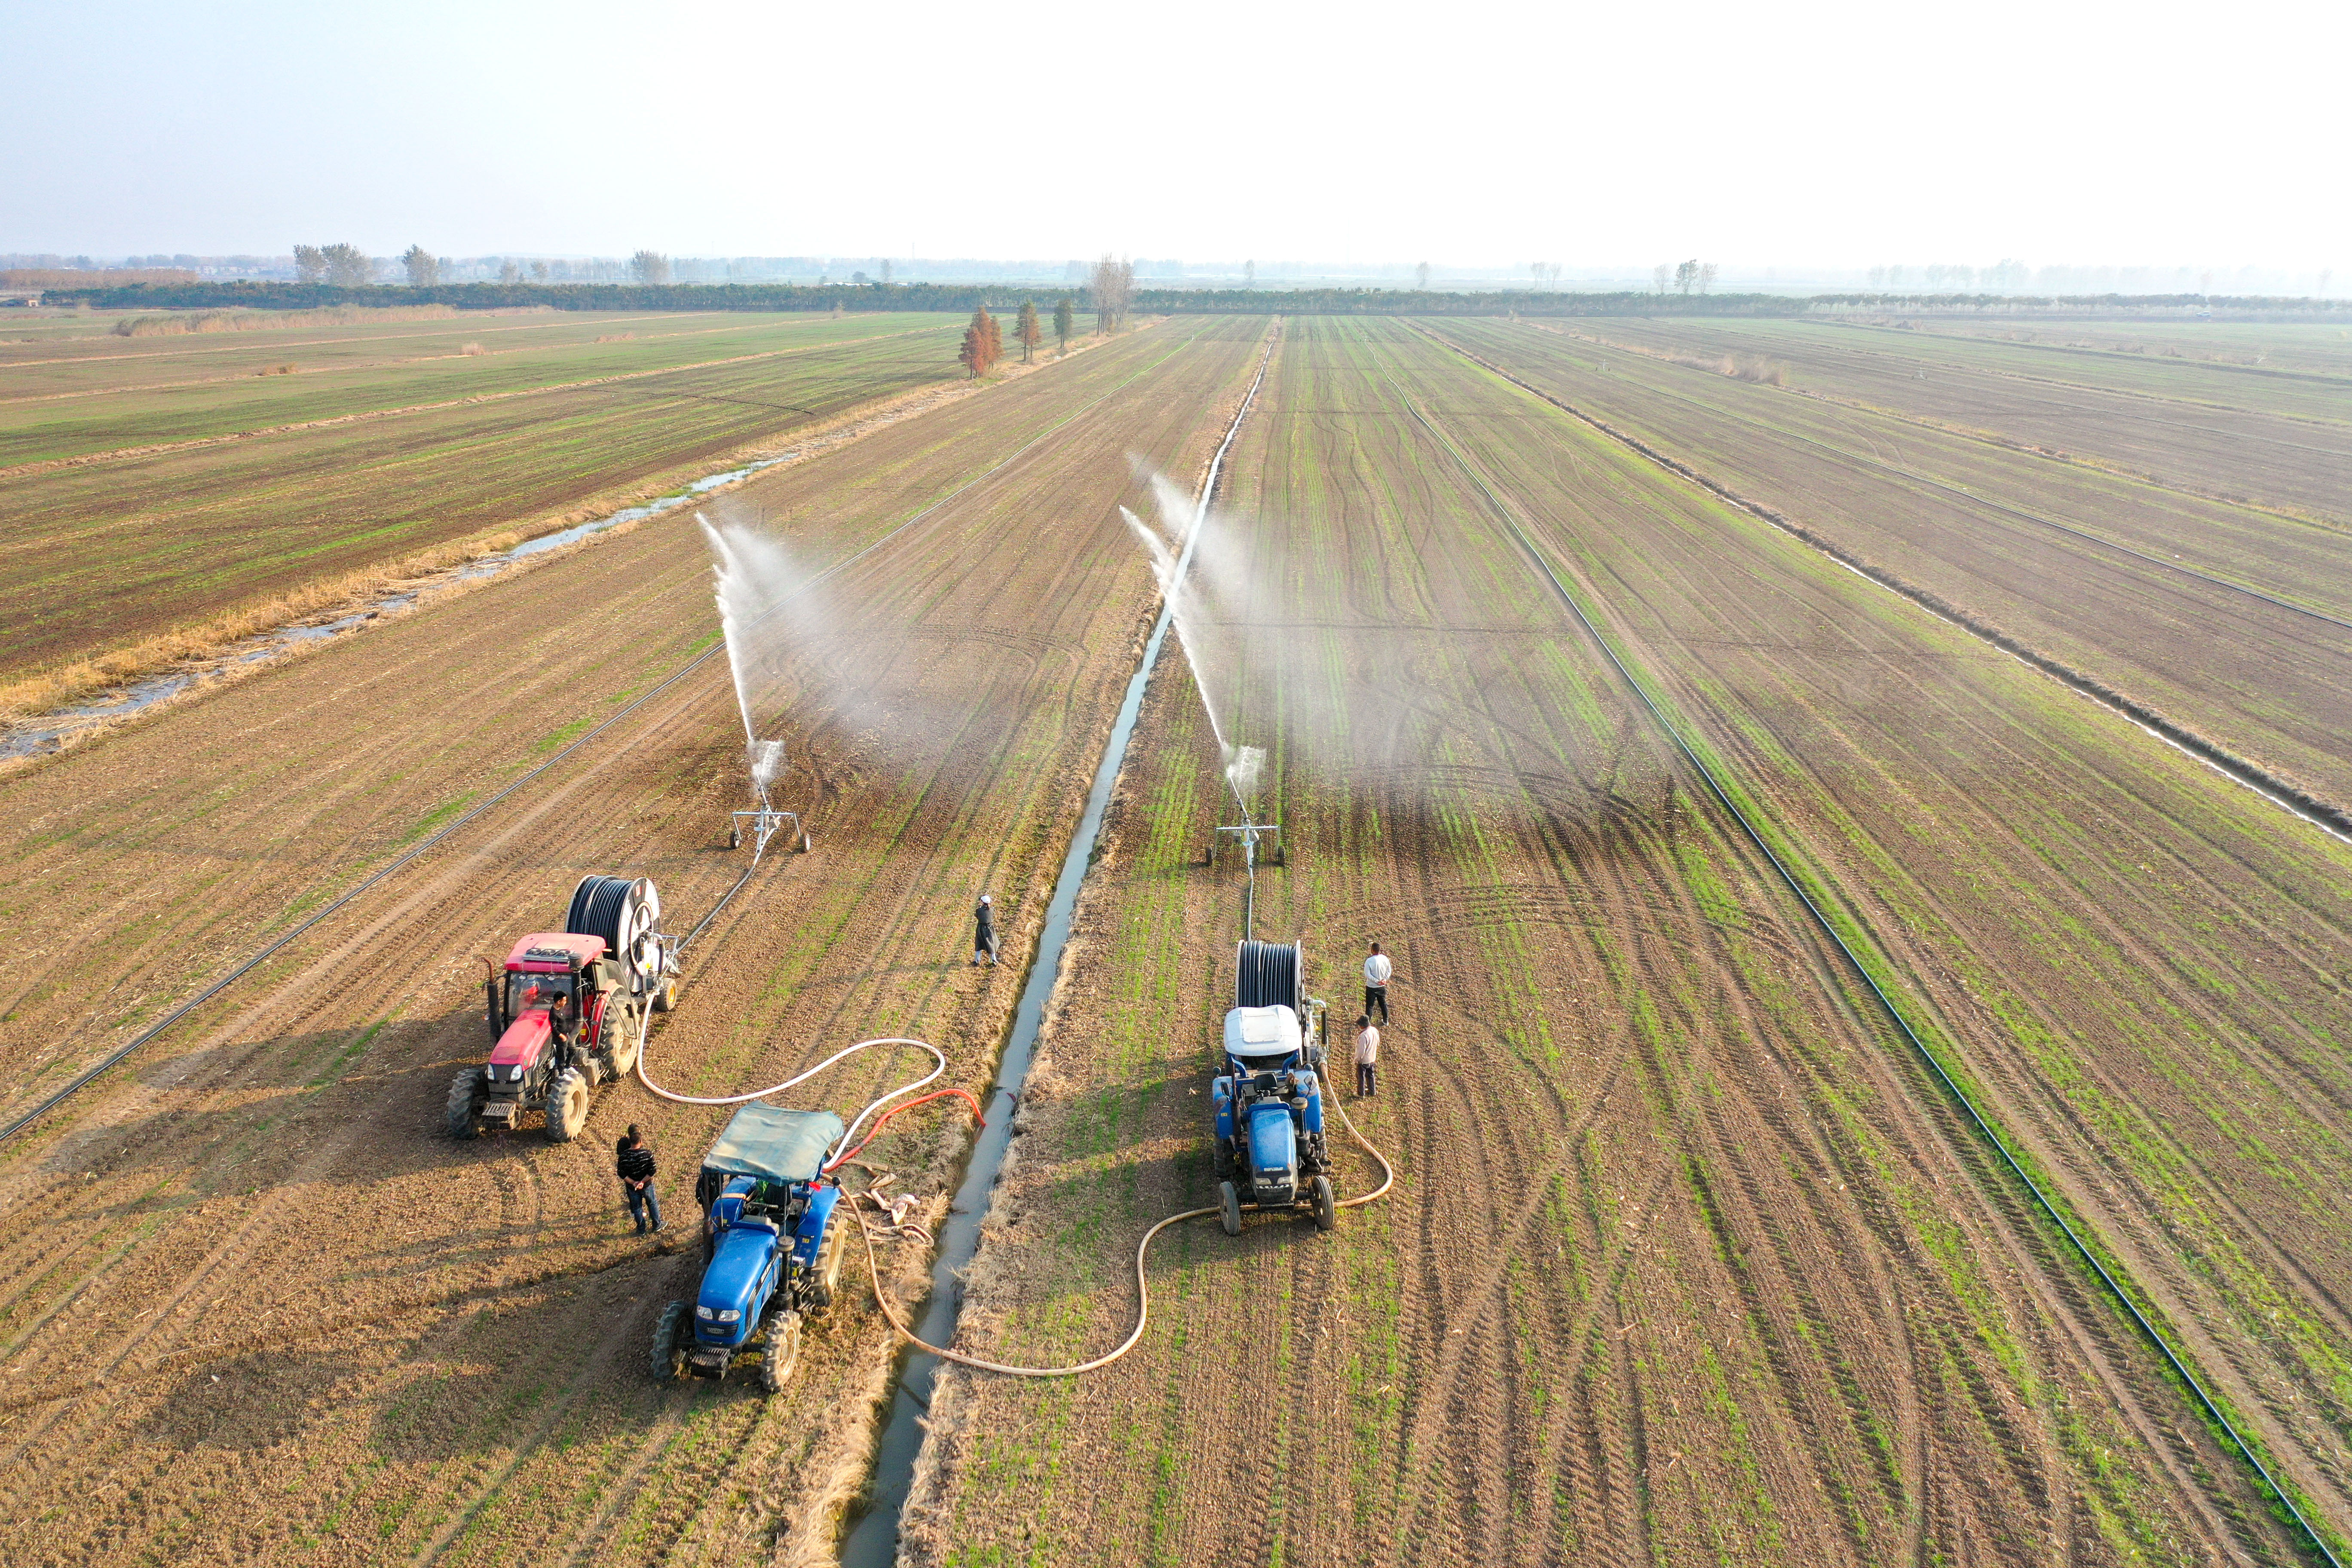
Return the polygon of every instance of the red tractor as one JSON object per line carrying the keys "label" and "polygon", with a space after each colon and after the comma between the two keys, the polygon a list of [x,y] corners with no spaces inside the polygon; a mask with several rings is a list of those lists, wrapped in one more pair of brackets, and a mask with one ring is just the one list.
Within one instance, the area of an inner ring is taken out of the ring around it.
{"label": "red tractor", "polygon": [[457,1139],[476,1139],[488,1127],[514,1131],[532,1110],[541,1111],[550,1140],[570,1142],[585,1124],[592,1088],[625,1076],[635,1067],[651,1012],[668,1012],[676,1002],[677,981],[668,939],[656,930],[658,897],[649,880],[591,875],[575,889],[564,931],[522,935],[509,952],[502,973],[491,973],[486,982],[488,1025],[495,1044],[488,1063],[460,1071],[450,1086],[446,1110],[447,1131]]}

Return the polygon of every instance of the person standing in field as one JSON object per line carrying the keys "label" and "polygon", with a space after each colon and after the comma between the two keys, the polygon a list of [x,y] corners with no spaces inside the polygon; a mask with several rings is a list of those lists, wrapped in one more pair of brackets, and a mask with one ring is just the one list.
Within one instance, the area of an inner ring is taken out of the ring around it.
{"label": "person standing in field", "polygon": [[1354,1058],[1358,1097],[1368,1097],[1376,1093],[1376,1066],[1381,1040],[1378,1028],[1371,1024],[1368,1014],[1358,1018],[1358,1032],[1354,1038]]}
{"label": "person standing in field", "polygon": [[1370,953],[1363,966],[1364,983],[1364,1012],[1368,1016],[1377,1007],[1382,1025],[1390,1021],[1386,989],[1393,973],[1391,961],[1382,951],[1381,943],[1376,941],[1370,943]]}
{"label": "person standing in field", "polygon": [[616,1173],[621,1182],[626,1203],[635,1221],[636,1235],[660,1231],[664,1225],[655,1183],[656,1169],[654,1155],[644,1141],[637,1126],[631,1124],[616,1146]]}
{"label": "person standing in field", "polygon": [[982,893],[974,910],[975,931],[974,950],[971,963],[976,967],[984,962],[991,967],[996,966],[998,952],[998,940],[994,926],[992,895]]}

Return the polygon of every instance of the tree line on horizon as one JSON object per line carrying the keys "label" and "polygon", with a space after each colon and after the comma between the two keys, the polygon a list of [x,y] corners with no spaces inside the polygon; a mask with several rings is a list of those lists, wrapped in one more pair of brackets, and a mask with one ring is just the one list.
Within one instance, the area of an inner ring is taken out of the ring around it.
{"label": "tree line on horizon", "polygon": [[[2221,307],[2352,316],[2352,299],[2206,294],[1932,295],[1848,291],[1805,296],[1724,293],[1663,296],[1649,289],[1593,293],[1532,293],[1525,289],[1472,293],[1358,287],[1290,290],[1134,289],[1130,279],[1115,299],[1098,295],[1091,282],[1069,295],[1075,310],[1096,312],[1098,331],[1115,330],[1130,314],[1360,314],[1455,316],[1651,316],[1662,314],[1800,317],[1826,309],[1879,308],[2001,315],[2068,309],[2175,309]],[[408,287],[367,282],[344,286],[325,279],[314,283],[256,280],[171,282],[47,288],[45,299],[108,310],[235,309],[285,310],[442,303],[462,310],[540,306],[564,310],[656,310],[823,311],[839,310],[970,313],[976,309],[1017,310],[1024,289],[1001,284],[645,284],[513,281]]]}

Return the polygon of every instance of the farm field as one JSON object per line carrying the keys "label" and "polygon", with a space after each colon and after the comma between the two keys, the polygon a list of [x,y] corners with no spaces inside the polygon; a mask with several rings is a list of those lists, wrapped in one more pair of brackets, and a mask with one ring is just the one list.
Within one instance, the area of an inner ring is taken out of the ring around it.
{"label": "farm field", "polygon": [[1907,319],[1904,329],[1924,333],[2028,344],[2057,351],[2184,359],[2211,364],[2301,372],[2352,378],[2352,327],[2313,323],[2151,322],[2084,320],[2038,325],[1948,320],[1925,316]]}
{"label": "farm field", "polygon": [[2352,525],[2352,384],[2347,374],[2218,364],[2161,356],[2088,353],[1957,334],[1797,323],[1607,321],[1586,335],[1643,351],[1718,363],[1725,356],[1779,365],[1789,386],[1821,397],[1850,402],[2210,498],[2266,507],[2345,529]]}
{"label": "farm field", "polygon": [[[478,323],[432,321],[294,332],[343,344],[352,363],[314,374],[221,381],[0,404],[0,443],[43,458],[0,469],[0,686],[334,580],[500,536],[517,538],[678,487],[752,449],[768,450],[866,405],[952,381],[958,322],[936,315],[822,319],[673,318],[656,332],[642,321],[539,324],[546,318],[503,316]],[[0,364],[0,390],[24,377],[68,373],[91,387],[125,374],[128,355],[308,354],[319,350],[210,341],[274,336],[244,333],[101,341],[128,346],[66,365]],[[499,352],[460,356],[449,327]],[[587,328],[640,336],[599,345]]]}
{"label": "farm field", "polygon": [[[20,933],[0,1023],[10,1116],[290,921],[642,697],[644,704],[390,882],[336,916],[0,1154],[0,1199],[10,1215],[0,1313],[0,1540],[24,1563],[828,1561],[838,1513],[861,1484],[889,1340],[863,1300],[814,1335],[789,1393],[657,1389],[644,1368],[653,1314],[699,1270],[698,1248],[666,1258],[626,1238],[609,1169],[619,1126],[644,1123],[663,1160],[672,1226],[691,1230],[690,1169],[726,1112],[660,1103],[632,1084],[601,1090],[582,1141],[451,1143],[437,1130],[449,1074],[484,1051],[476,958],[555,921],[580,874],[617,868],[655,877],[676,919],[693,920],[740,871],[724,815],[744,798],[740,719],[716,642],[707,554],[689,518],[677,514],[258,676],[0,781],[0,897]],[[688,956],[684,1002],[650,1046],[650,1070],[693,1094],[755,1088],[866,1035],[903,1028],[937,1040],[979,1091],[1012,1010],[1017,978],[964,967],[973,895],[996,890],[1013,954],[1024,953],[1150,609],[1150,580],[1116,511],[1140,501],[1129,454],[1181,475],[1201,468],[1257,363],[1264,322],[1165,323],[750,483],[723,505],[775,531],[809,567],[859,555],[832,584],[865,692],[935,723],[877,727],[850,699],[814,687],[800,707],[782,804],[813,804],[814,857],[778,855]],[[936,1190],[965,1133],[932,1112],[903,1119],[869,1156]],[[812,1085],[815,1103],[854,1106],[907,1075],[901,1059]]]}
{"label": "farm field", "polygon": [[[2336,531],[2180,495],[2140,481],[2070,467],[1674,363],[1663,363],[1539,330],[1486,322],[1444,323],[1437,335],[1785,517],[1826,542],[2328,803],[2352,807],[2352,761],[2341,741],[2352,722],[2352,560]],[[2320,613],[2309,616],[2228,585],[2251,587]]]}
{"label": "farm field", "polygon": [[236,435],[286,426],[793,353],[813,347],[942,328],[948,321],[939,314],[615,313],[457,312],[439,318],[126,339],[110,334],[74,342],[70,349],[0,344],[0,468]]}
{"label": "farm field", "polygon": [[[1152,1258],[1154,1326],[1126,1361],[1076,1383],[943,1373],[908,1525],[917,1563],[2297,1562],[2298,1555],[2138,1341],[2042,1224],[1508,541],[1498,509],[1538,540],[1696,742],[1776,827],[1776,845],[1893,980],[1933,1044],[1979,1092],[2323,1515],[2347,1518],[2342,1237],[2327,1218],[2343,1184],[2344,847],[1976,641],[1398,324],[1307,320],[1290,324],[1228,489],[1253,585],[1222,667],[1252,672],[1223,701],[1234,739],[1264,746],[1289,864],[1258,877],[1258,935],[1308,943],[1318,989],[1352,1015],[1352,967],[1369,937],[1397,952],[1399,1008],[1376,1100],[1347,1102],[1399,1167],[1399,1188],[1325,1236],[1265,1218],[1231,1241],[1204,1221],[1168,1234]],[[1155,679],[970,1289],[961,1344],[996,1358],[1053,1363],[1108,1349],[1132,1321],[1131,1247],[1151,1220],[1211,1200],[1205,1089],[1240,921],[1239,871],[1200,864],[1213,825],[1232,819],[1207,722],[1172,647]],[[1349,1192],[1374,1179],[1349,1150]]]}

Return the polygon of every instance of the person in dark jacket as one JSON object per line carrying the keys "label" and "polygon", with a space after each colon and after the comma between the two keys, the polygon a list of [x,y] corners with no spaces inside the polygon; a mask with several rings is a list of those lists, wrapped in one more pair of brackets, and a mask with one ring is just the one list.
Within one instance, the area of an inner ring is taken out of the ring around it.
{"label": "person in dark jacket", "polygon": [[996,966],[998,952],[998,940],[993,922],[993,910],[992,895],[982,893],[974,910],[975,942],[971,963],[976,966],[985,962],[989,966]]}
{"label": "person in dark jacket", "polygon": [[665,1227],[655,1184],[656,1169],[654,1154],[646,1144],[636,1125],[631,1124],[616,1147],[616,1173],[621,1182],[625,1200],[636,1224],[636,1234],[660,1230]]}

